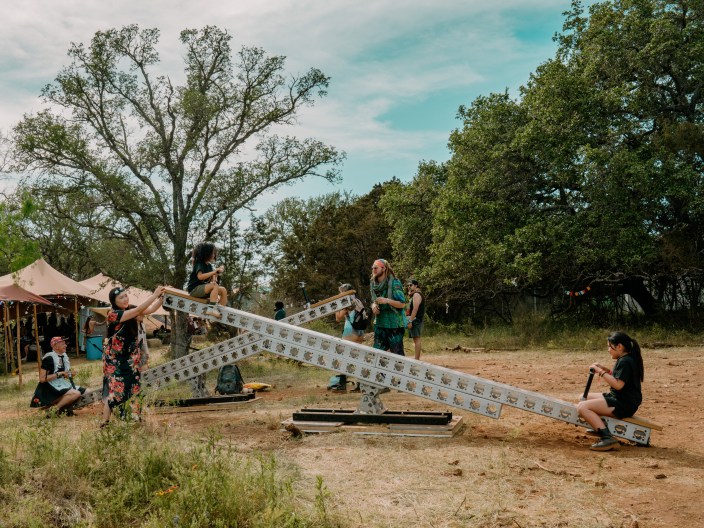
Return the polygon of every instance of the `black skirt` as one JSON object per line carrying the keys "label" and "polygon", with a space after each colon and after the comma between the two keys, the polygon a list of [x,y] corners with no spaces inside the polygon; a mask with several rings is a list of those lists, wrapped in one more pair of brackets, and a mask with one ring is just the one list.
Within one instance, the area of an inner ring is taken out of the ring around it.
{"label": "black skirt", "polygon": [[30,407],[43,407],[52,405],[55,401],[65,394],[71,388],[63,389],[57,389],[47,382],[38,384],[31,401]]}

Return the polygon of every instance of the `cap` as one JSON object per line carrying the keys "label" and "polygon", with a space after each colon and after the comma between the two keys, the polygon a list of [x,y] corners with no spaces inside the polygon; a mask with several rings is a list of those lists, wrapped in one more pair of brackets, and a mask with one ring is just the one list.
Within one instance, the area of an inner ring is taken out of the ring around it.
{"label": "cap", "polygon": [[60,342],[65,342],[65,338],[60,336],[56,336],[52,338],[51,337],[50,343],[51,347],[53,347]]}

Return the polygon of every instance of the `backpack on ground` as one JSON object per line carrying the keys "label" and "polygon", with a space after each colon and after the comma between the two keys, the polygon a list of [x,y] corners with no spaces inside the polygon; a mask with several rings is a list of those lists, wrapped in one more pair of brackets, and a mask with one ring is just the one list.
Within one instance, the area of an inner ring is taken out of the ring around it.
{"label": "backpack on ground", "polygon": [[356,303],[356,308],[353,314],[351,325],[354,330],[361,330],[363,331],[367,329],[369,322],[368,315],[364,307],[361,302]]}
{"label": "backpack on ground", "polygon": [[224,365],[219,369],[215,391],[217,393],[222,395],[227,394],[237,394],[241,393],[243,389],[244,381],[240,371],[237,365]]}

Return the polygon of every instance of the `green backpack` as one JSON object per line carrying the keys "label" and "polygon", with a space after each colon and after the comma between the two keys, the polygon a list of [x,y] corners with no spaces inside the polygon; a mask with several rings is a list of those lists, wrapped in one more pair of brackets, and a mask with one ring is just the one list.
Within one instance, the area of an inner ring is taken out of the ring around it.
{"label": "green backpack", "polygon": [[237,365],[224,365],[219,369],[215,391],[219,394],[238,394],[242,392],[244,383],[241,373]]}

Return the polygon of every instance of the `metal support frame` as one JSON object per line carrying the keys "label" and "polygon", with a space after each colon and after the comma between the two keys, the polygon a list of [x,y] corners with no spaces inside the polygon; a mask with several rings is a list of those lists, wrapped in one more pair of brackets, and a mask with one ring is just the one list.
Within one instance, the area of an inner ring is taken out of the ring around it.
{"label": "metal support frame", "polygon": [[293,421],[326,422],[339,422],[347,424],[393,424],[416,425],[436,425],[447,426],[451,422],[453,417],[451,412],[439,412],[387,411],[381,414],[361,414],[350,410],[304,409],[293,414]]}
{"label": "metal support frame", "polygon": [[[246,330],[254,342],[249,344],[253,353],[268,352],[339,373],[356,376],[362,386],[393,389],[496,419],[500,417],[501,407],[505,405],[582,427],[589,426],[579,417],[574,404],[534,392],[397,355],[295,326],[286,320],[276,321],[228,307],[216,307],[222,315],[220,319],[205,315],[206,304],[175,291],[166,290],[163,306]],[[648,427],[612,418],[604,418],[615,436],[641,444],[649,444],[650,432]],[[363,394],[368,397],[367,403],[360,406],[360,410],[374,414],[384,411],[378,400],[379,390],[368,389]],[[306,317],[304,312],[293,317]]]}
{"label": "metal support frame", "polygon": [[[173,382],[191,380],[209,371],[259,353],[268,352],[339,373],[355,376],[360,382],[362,399],[356,412],[377,415],[386,411],[379,395],[389,389],[393,389],[488,417],[498,419],[504,405],[582,427],[589,427],[579,416],[575,404],[534,392],[397,355],[295,326],[328,315],[351,305],[354,292],[347,292],[280,321],[276,321],[228,307],[216,307],[222,315],[221,319],[203,315],[207,305],[178,291],[166,290],[163,306],[246,330],[244,334],[146,371],[142,376],[142,384],[157,388]],[[607,417],[602,417],[615,436],[641,444],[649,445],[651,429],[644,425]],[[98,400],[101,394],[95,390],[86,392],[78,403],[79,407]]]}
{"label": "metal support frame", "polygon": [[[203,375],[224,365],[233,363],[261,352],[257,345],[264,338],[260,335],[253,333],[246,333],[144,371],[141,377],[142,387],[160,388],[175,382],[186,381],[191,385],[195,397],[202,397],[208,395],[203,384],[202,389],[205,393],[201,392],[201,383],[197,380]],[[281,320],[292,325],[300,325],[327,316],[340,310],[351,306],[354,300],[354,291],[350,291],[335,296],[320,302],[306,310]],[[101,389],[87,390],[74,406],[78,408],[88,405],[100,400],[101,396]]]}

